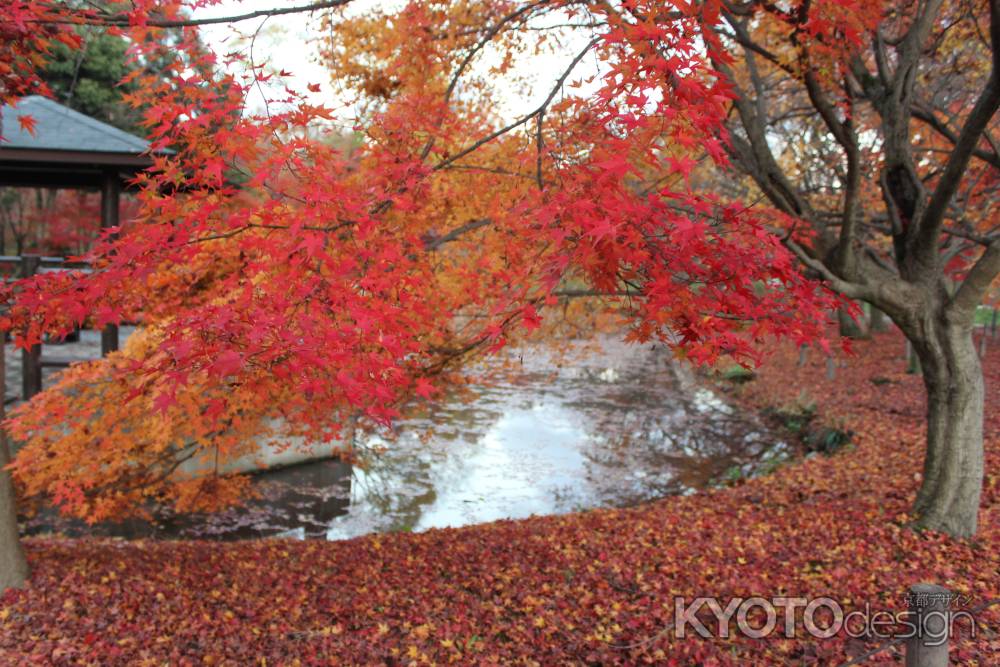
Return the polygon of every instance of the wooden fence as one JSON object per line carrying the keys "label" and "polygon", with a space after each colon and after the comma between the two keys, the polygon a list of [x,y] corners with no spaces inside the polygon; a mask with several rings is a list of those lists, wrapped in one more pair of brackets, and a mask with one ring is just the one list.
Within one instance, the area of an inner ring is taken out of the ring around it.
{"label": "wooden fence", "polygon": [[[84,262],[73,262],[61,257],[51,257],[28,254],[17,256],[0,256],[0,268],[9,268],[5,275],[10,278],[26,278],[39,274],[68,270],[89,271],[89,265]],[[43,344],[38,344],[29,349],[22,349],[22,387],[21,398],[26,401],[42,390],[42,369],[47,368],[65,368],[75,359],[43,354]],[[109,325],[102,330],[101,341],[101,352],[102,356],[119,349],[119,331],[117,325]],[[5,403],[16,401],[18,397],[5,397]]]}

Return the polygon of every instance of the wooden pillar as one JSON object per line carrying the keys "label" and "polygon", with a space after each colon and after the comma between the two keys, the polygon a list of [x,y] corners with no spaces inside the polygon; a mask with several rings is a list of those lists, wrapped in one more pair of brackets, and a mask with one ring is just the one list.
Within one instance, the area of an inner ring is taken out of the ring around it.
{"label": "wooden pillar", "polygon": [[[22,400],[28,400],[42,390],[42,384],[41,365],[40,361],[41,353],[41,345],[37,344],[28,349],[22,349]],[[33,255],[22,255],[21,260],[21,278],[27,278],[36,274],[40,266],[41,256]]]}
{"label": "wooden pillar", "polygon": [[913,624],[917,630],[906,642],[905,667],[947,667],[949,663],[949,611],[951,596],[949,590],[934,584],[922,583],[911,586],[909,604],[909,623]]}
{"label": "wooden pillar", "polygon": [[[119,226],[120,182],[117,171],[106,171],[103,177],[101,203],[101,229],[107,229]],[[114,324],[108,324],[102,332],[101,345],[102,356],[119,349],[119,333],[118,326]]]}

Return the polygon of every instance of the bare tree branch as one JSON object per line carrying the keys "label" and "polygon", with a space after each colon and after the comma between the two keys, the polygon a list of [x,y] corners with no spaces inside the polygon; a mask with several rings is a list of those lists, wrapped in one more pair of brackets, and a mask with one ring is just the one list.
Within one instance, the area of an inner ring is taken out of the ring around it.
{"label": "bare tree branch", "polygon": [[803,264],[817,272],[829,285],[835,291],[849,298],[870,301],[874,301],[874,292],[869,286],[844,280],[836,275],[822,262],[808,254],[800,245],[790,238],[786,238],[783,242]]}
{"label": "bare tree branch", "polygon": [[[913,109],[913,113],[914,117],[924,122],[951,143],[954,144],[958,141],[958,136],[956,132],[943,121],[937,117],[933,110],[916,104]],[[987,151],[977,147],[973,151],[972,155],[996,168],[1000,169],[1000,156],[994,151]]]}
{"label": "bare tree branch", "polygon": [[466,233],[491,225],[493,220],[487,219],[474,219],[442,235],[427,235],[424,239],[425,247],[429,250],[436,250],[442,246],[457,239]]}
{"label": "bare tree branch", "polygon": [[976,103],[966,120],[927,207],[920,219],[914,242],[914,251],[920,254],[923,265],[928,265],[937,251],[938,240],[948,205],[958,189],[970,160],[988,124],[1000,106],[1000,0],[990,0],[990,27],[992,47],[992,62],[990,75]]}
{"label": "bare tree branch", "polygon": [[[755,105],[751,103],[749,98],[736,84],[737,78],[726,63],[715,60],[712,65],[724,74],[736,90],[736,96],[733,103],[747,138],[744,139],[734,132],[730,138],[730,148],[736,151],[734,155],[776,208],[794,216],[811,218],[813,213],[808,203],[799,193],[778,164],[767,142],[767,119],[760,116]],[[727,22],[735,33],[744,35],[745,41],[751,41],[740,20],[726,11],[724,15]]]}
{"label": "bare tree branch", "polygon": [[974,310],[982,301],[987,290],[1000,272],[1000,240],[995,240],[987,248],[970,270],[949,305],[949,310],[956,315],[959,321],[971,323]]}
{"label": "bare tree branch", "polygon": [[[144,25],[165,28],[189,27],[240,22],[252,19],[316,11],[340,7],[350,4],[351,0],[325,0],[311,4],[255,11],[237,15],[199,19],[159,19],[151,18],[144,21]],[[65,24],[127,27],[132,24],[128,14],[104,14],[93,12],[77,12],[73,17],[58,16],[48,19],[35,19],[26,22],[45,25]]]}
{"label": "bare tree branch", "polygon": [[[474,58],[500,31],[506,25],[522,16],[533,9],[549,2],[549,0],[537,0],[537,1],[524,6],[500,19],[493,27],[488,30],[466,55],[452,76],[445,93],[445,104],[449,101],[463,73]],[[421,153],[421,158],[425,159],[429,154],[435,142],[435,138],[431,136]]]}
{"label": "bare tree branch", "polygon": [[533,118],[545,112],[571,73],[587,53],[601,41],[602,37],[595,37],[577,54],[559,78],[542,104],[529,114],[487,135],[455,154],[448,157],[435,165],[434,169],[439,170],[474,152],[487,143],[523,125]]}

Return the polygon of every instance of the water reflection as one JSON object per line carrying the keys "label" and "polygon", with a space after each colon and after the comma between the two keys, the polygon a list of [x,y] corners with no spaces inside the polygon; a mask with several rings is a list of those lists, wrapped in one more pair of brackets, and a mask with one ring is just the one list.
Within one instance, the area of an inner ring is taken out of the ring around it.
{"label": "water reflection", "polygon": [[153,538],[245,539],[266,537],[325,538],[329,524],[346,513],[350,500],[352,467],[338,461],[326,460],[288,467],[254,475],[254,484],[260,496],[249,501],[244,506],[213,514],[198,513],[178,515],[162,511],[156,513],[155,520],[130,519],[119,522],[102,522],[92,526],[56,515],[52,509],[46,509],[24,523],[24,533],[36,534],[54,531],[74,536],[90,535],[123,537],[128,539]]}
{"label": "water reflection", "polygon": [[[264,497],[245,508],[211,516],[164,517],[155,527],[141,522],[98,526],[97,531],[108,534],[229,539],[275,535],[337,539],[378,531],[420,530],[612,505],[624,505],[701,488],[734,466],[749,466],[775,448],[776,438],[752,415],[742,413],[699,384],[684,365],[673,362],[668,351],[650,346],[631,346],[610,339],[587,355],[575,348],[562,358],[538,351],[522,355],[513,371],[489,385],[476,386],[472,402],[449,401],[427,414],[402,421],[392,443],[368,442],[377,453],[351,473],[345,465],[329,460],[256,475],[255,483]],[[48,518],[33,522],[34,530],[55,528]],[[62,531],[77,532],[62,522]]]}

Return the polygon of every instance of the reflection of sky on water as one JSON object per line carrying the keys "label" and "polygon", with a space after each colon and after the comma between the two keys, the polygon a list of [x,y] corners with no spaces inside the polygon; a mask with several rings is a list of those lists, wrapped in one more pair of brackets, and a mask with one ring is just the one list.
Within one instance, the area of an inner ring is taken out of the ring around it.
{"label": "reflection of sky on water", "polygon": [[472,401],[451,400],[397,424],[398,436],[389,443],[371,437],[367,465],[350,473],[345,465],[331,461],[308,463],[254,476],[263,498],[246,507],[211,516],[170,517],[154,530],[134,524],[104,528],[115,535],[225,539],[268,536],[345,538],[376,531],[421,530],[613,505],[625,505],[703,487],[734,466],[750,466],[777,442],[754,417],[740,412],[697,382],[688,367],[674,363],[666,349],[622,344],[611,339],[595,352],[574,351],[560,360],[538,350],[515,357],[517,373],[505,372],[489,385],[476,385]]}
{"label": "reflection of sky on water", "polygon": [[[419,516],[412,517],[414,530],[471,524],[511,517],[522,517],[553,512],[555,500],[568,494],[583,496],[585,492],[586,461],[576,445],[587,438],[586,433],[573,423],[573,413],[554,403],[540,403],[527,408],[515,408],[504,414],[484,431],[477,443],[455,442],[440,451],[434,465],[427,468],[428,488],[433,490],[432,500],[419,508]],[[369,514],[371,510],[364,493],[366,480],[362,472],[356,483],[359,493],[353,497],[349,516],[336,520],[332,532],[349,533],[354,514]]]}
{"label": "reflection of sky on water", "polygon": [[[349,513],[334,520],[327,534],[332,540],[378,530],[419,530],[554,513],[599,506],[628,504],[702,487],[734,465],[750,464],[775,442],[755,417],[741,414],[712,392],[698,385],[690,371],[673,363],[667,350],[608,341],[600,351],[583,357],[570,355],[561,366],[540,354],[525,355],[521,372],[516,377],[478,388],[474,402],[445,404],[431,414],[400,423],[400,436],[364,470],[355,470]],[[429,430],[432,436],[423,443],[419,436]]]}

